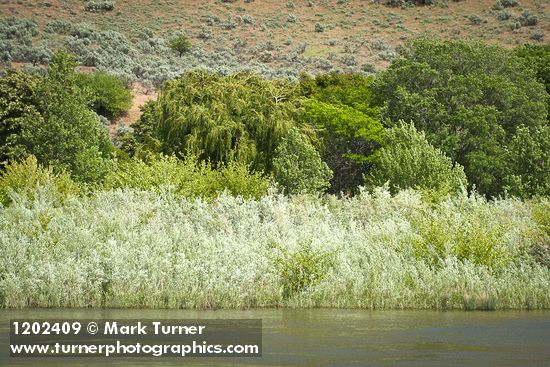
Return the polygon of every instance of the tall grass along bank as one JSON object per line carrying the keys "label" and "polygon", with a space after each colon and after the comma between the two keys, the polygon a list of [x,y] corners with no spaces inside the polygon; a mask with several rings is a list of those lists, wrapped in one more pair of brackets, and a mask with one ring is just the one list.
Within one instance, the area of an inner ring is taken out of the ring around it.
{"label": "tall grass along bank", "polygon": [[55,204],[49,191],[40,189],[33,197],[14,194],[11,205],[0,209],[0,306],[5,307],[141,307],[164,308],[232,308],[286,306],[293,307],[343,307],[377,309],[537,309],[550,307],[550,270],[543,250],[548,248],[548,201],[526,202],[513,199],[490,201],[474,196],[459,196],[437,204],[425,203],[416,191],[403,191],[393,197],[384,189],[350,198],[266,195],[257,201],[223,195],[212,201],[190,199],[170,193],[120,189],[95,193],[88,197],[69,196],[64,202]]}

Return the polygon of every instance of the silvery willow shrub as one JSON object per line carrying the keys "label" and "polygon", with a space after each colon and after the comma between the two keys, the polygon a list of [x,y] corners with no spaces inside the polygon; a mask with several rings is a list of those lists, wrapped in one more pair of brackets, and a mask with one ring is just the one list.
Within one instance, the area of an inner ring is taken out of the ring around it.
{"label": "silvery willow shrub", "polygon": [[302,194],[307,193],[314,194],[324,192],[330,185],[330,180],[332,177],[332,172],[325,162],[323,162],[319,153],[303,134],[298,130],[293,127],[289,132],[282,140],[275,152],[273,163],[273,174],[275,181],[281,185],[285,193],[292,194]]}
{"label": "silvery willow shrub", "polygon": [[412,123],[408,124],[403,123],[396,127],[385,130],[385,145],[377,152],[374,166],[370,174],[365,176],[366,186],[375,187],[381,186],[388,182],[390,190],[394,192],[408,188],[415,188],[435,199],[464,190],[467,186],[467,180],[462,166],[455,164],[439,150],[430,145],[423,132],[418,132]]}
{"label": "silvery willow shrub", "polygon": [[[53,199],[40,189],[34,197],[18,196],[10,206],[0,209],[0,307],[110,307],[207,308],[287,306],[292,307],[334,307],[380,309],[533,309],[550,307],[550,269],[536,262],[529,249],[540,226],[531,203],[512,199],[489,201],[479,197],[461,195],[437,204],[423,202],[419,193],[405,190],[394,196],[383,189],[349,198],[267,195],[256,201],[224,195],[210,201],[186,198],[169,191],[148,191],[121,188],[84,197],[68,197],[61,206],[52,204]],[[483,251],[476,252],[478,241]]]}

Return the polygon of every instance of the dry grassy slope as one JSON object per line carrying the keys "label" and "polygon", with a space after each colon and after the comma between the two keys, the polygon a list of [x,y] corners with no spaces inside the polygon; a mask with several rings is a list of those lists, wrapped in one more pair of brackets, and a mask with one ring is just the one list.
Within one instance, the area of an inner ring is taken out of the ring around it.
{"label": "dry grassy slope", "polygon": [[[181,30],[191,37],[194,43],[208,48],[231,47],[239,40],[247,43],[242,52],[246,58],[258,57],[252,48],[257,44],[272,41],[277,55],[283,55],[303,43],[307,44],[305,55],[311,57],[332,58],[353,55],[359,64],[369,62],[383,68],[389,62],[379,55],[385,47],[394,48],[408,39],[422,36],[479,39],[509,47],[527,42],[537,42],[529,38],[536,32],[544,35],[544,42],[550,41],[550,0],[520,0],[520,7],[505,9],[512,15],[512,19],[500,21],[496,18],[497,11],[491,10],[496,0],[463,0],[459,2],[450,1],[448,7],[419,7],[407,9],[391,8],[364,0],[351,0],[341,4],[336,0],[314,0],[314,5],[310,7],[307,0],[256,0],[246,4],[244,0],[227,3],[209,0],[174,0],[168,1],[152,0],[116,1],[114,11],[99,14],[85,13],[82,0],[48,0],[44,1],[24,0],[0,0],[1,16],[15,16],[35,19],[41,26],[54,19],[65,19],[74,22],[87,22],[101,29],[114,29],[130,36],[147,26],[158,35],[170,30]],[[250,15],[254,21],[251,25],[240,21],[235,29],[228,30],[218,25],[208,26],[203,18],[208,15],[219,17],[222,22],[231,17]],[[512,31],[509,24],[526,9],[536,15],[540,21],[533,27],[525,27]],[[207,29],[214,37],[206,41],[199,37],[200,31]],[[479,25],[474,24],[467,18],[475,14],[483,20]],[[325,28],[324,33],[315,32],[315,23],[321,23]],[[295,23],[289,22],[288,17],[292,14],[297,18]],[[272,62],[277,66],[276,56]]]}

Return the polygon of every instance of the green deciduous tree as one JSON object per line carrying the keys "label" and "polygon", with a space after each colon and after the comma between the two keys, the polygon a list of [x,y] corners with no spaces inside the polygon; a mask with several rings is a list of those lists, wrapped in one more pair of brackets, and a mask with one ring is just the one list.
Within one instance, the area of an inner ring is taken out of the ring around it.
{"label": "green deciduous tree", "polygon": [[318,135],[322,138],[321,150],[323,159],[334,173],[330,189],[331,193],[352,192],[362,183],[362,176],[369,170],[371,157],[380,146],[383,133],[383,128],[378,118],[379,110],[372,100],[371,86],[373,79],[359,74],[332,74],[319,75],[314,79],[304,75],[301,81],[302,94],[308,98],[304,105],[305,109],[304,117],[307,123],[318,129]]}
{"label": "green deciduous tree", "polygon": [[462,41],[439,41],[419,40],[408,44],[403,57],[395,62],[380,75],[373,87],[378,101],[385,103],[382,113],[386,124],[393,127],[399,120],[412,121],[418,129],[424,131],[429,142],[444,152],[449,158],[463,165],[470,184],[474,184],[478,191],[486,195],[499,195],[505,188],[506,176],[520,173],[511,171],[507,157],[507,147],[515,137],[517,128],[522,125],[530,129],[536,129],[546,125],[546,93],[543,86],[536,79],[533,71],[527,68],[523,62],[509,51],[499,47]]}
{"label": "green deciduous tree", "polygon": [[550,195],[550,128],[546,126],[530,129],[524,126],[520,126],[508,147],[507,161],[510,168],[510,174],[506,176],[505,187],[511,194],[518,196]]}
{"label": "green deciduous tree", "polygon": [[10,158],[21,156],[24,152],[23,147],[19,144],[17,140],[21,132],[22,125],[26,116],[37,114],[36,108],[34,104],[36,89],[41,79],[37,76],[12,69],[7,69],[4,74],[0,79],[0,167],[5,166]]}
{"label": "green deciduous tree", "polygon": [[93,100],[92,104],[95,111],[99,114],[105,116],[117,116],[125,112],[131,107],[132,101],[132,93],[128,90],[120,79],[115,76],[102,72],[96,72],[91,74],[82,73],[77,75],[77,83],[80,87],[89,91],[92,96]]}
{"label": "green deciduous tree", "polygon": [[[105,172],[112,147],[109,141],[106,130],[102,127],[96,114],[88,108],[88,95],[77,86],[75,68],[77,64],[71,56],[60,52],[55,54],[46,76],[37,80],[33,78],[10,72],[6,75],[10,80],[2,80],[0,84],[10,84],[14,78],[19,79],[8,91],[2,90],[0,106],[8,100],[8,108],[4,107],[0,110],[1,126],[7,126],[7,134],[3,138],[6,144],[1,147],[6,159],[18,159],[33,154],[41,165],[52,166],[59,171],[65,170],[80,181],[91,182],[99,180]],[[24,82],[29,82],[28,86],[24,86]]]}
{"label": "green deciduous tree", "polygon": [[526,61],[527,66],[532,68],[535,71],[537,79],[544,84],[547,94],[549,94],[548,103],[548,117],[550,120],[550,45],[531,45],[528,44],[514,49],[514,54]]}
{"label": "green deciduous tree", "polygon": [[425,193],[429,194],[430,198],[438,199],[448,194],[456,193],[467,186],[467,182],[463,167],[458,164],[453,164],[452,160],[444,155],[444,153],[430,145],[423,133],[417,131],[413,124],[402,124],[386,130],[384,147],[379,150],[373,169],[370,174],[365,176],[365,182],[368,187],[377,187],[389,182],[389,187],[392,192],[396,192],[402,189],[413,188],[420,190]]}
{"label": "green deciduous tree", "polygon": [[170,155],[174,154],[181,158],[188,153],[195,155],[201,160],[209,160],[214,166],[234,161],[250,164],[252,169],[261,171],[270,172],[273,155],[280,140],[294,124],[299,105],[297,88],[292,84],[281,81],[268,81],[254,74],[242,73],[223,77],[203,71],[192,71],[183,75],[178,79],[167,82],[161,90],[158,100],[150,102],[145,106],[143,116],[135,126],[137,142],[147,149]]}
{"label": "green deciduous tree", "polygon": [[277,147],[273,161],[273,174],[274,178],[284,189],[286,193],[293,194],[297,194],[308,193],[313,194],[321,192],[325,190],[330,186],[329,182],[332,177],[332,172],[329,168],[326,163],[322,161],[320,155],[312,144],[297,129],[293,128]]}

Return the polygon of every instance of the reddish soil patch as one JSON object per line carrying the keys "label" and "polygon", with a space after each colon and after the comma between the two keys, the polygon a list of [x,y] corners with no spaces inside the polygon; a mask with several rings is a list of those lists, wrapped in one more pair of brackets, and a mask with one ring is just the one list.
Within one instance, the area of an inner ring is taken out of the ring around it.
{"label": "reddish soil patch", "polygon": [[123,115],[112,123],[109,130],[112,137],[116,135],[116,131],[120,123],[123,123],[128,126],[133,124],[140,118],[142,113],[141,108],[144,104],[151,100],[156,100],[158,93],[155,91],[151,91],[144,88],[142,84],[138,83],[134,83],[132,86],[133,99],[131,108]]}
{"label": "reddish soil patch", "polygon": [[158,95],[157,91],[151,91],[146,89],[139,83],[135,83],[132,87],[133,101],[132,106],[123,118],[126,123],[130,125],[136,122],[140,117],[142,113],[140,108],[147,102],[151,100],[156,100]]}

